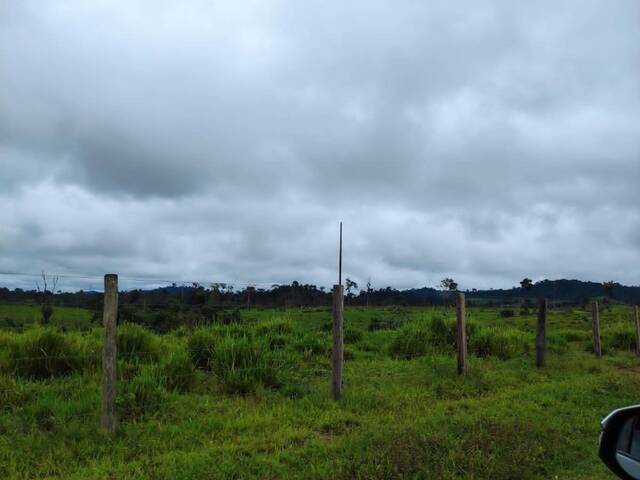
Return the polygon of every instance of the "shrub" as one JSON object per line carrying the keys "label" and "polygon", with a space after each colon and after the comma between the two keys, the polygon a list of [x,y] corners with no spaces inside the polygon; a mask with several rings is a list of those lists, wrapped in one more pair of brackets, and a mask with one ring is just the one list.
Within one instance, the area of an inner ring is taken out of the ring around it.
{"label": "shrub", "polygon": [[166,396],[162,380],[155,365],[143,365],[138,372],[130,382],[123,383],[116,399],[116,403],[120,418],[126,419],[138,419],[147,414],[159,411]]}
{"label": "shrub", "polygon": [[118,357],[130,361],[138,361],[149,362],[156,361],[159,357],[159,348],[156,337],[142,326],[134,324],[125,324],[118,328],[117,337],[117,343]]}
{"label": "shrub", "polygon": [[192,363],[196,368],[203,369],[210,369],[210,361],[213,355],[214,346],[218,336],[214,334],[211,330],[200,329],[193,332],[189,337],[187,341],[187,350]]}
{"label": "shrub", "polygon": [[[443,317],[437,316],[432,319],[428,325],[428,329],[430,338],[430,342],[433,346],[446,352],[455,350],[457,334],[457,326],[455,320],[446,321]],[[476,329],[475,323],[467,320],[465,324],[466,335],[468,339],[473,335]]]}
{"label": "shrub", "polygon": [[514,310],[510,309],[504,309],[500,310],[500,316],[503,318],[509,318],[514,317],[515,313],[514,314]]}
{"label": "shrub", "polygon": [[370,322],[368,328],[369,331],[386,330],[394,330],[399,328],[403,326],[404,322],[403,320],[396,318],[386,318],[374,317]]}
{"label": "shrub", "polygon": [[218,377],[224,389],[231,393],[239,393],[243,394],[255,391],[259,386],[272,387],[279,386],[275,358],[265,342],[252,339],[248,337],[236,338],[225,337],[221,339],[215,346],[210,364],[212,369]]}
{"label": "shrub", "polygon": [[434,346],[444,348],[455,348],[456,340],[456,326],[455,321],[447,323],[442,316],[436,316],[429,322],[428,326],[430,337],[430,341]]}
{"label": "shrub", "polygon": [[420,328],[412,327],[405,327],[396,334],[389,347],[389,352],[391,356],[397,359],[411,359],[417,357],[427,355],[429,347],[430,335],[428,331]]}
{"label": "shrub", "polygon": [[195,379],[195,369],[190,357],[186,351],[181,349],[172,351],[168,356],[162,358],[159,367],[161,376],[166,390],[173,391],[184,392],[190,390],[194,383]]}
{"label": "shrub", "polygon": [[16,375],[34,379],[42,379],[67,375],[75,371],[81,370],[83,360],[79,346],[68,337],[51,329],[41,329],[37,328],[17,336],[9,346],[7,357],[7,368]]}
{"label": "shrub", "polygon": [[615,350],[634,351],[636,347],[636,342],[634,330],[623,325],[615,325],[611,330],[607,331],[602,336],[604,350],[608,351],[611,350]]}
{"label": "shrub", "polygon": [[470,338],[470,348],[477,356],[482,357],[495,356],[503,360],[508,359],[519,353],[524,353],[529,351],[531,342],[526,334],[514,329],[502,329],[493,327],[480,329]]}
{"label": "shrub", "polygon": [[345,328],[343,334],[343,338],[344,342],[349,343],[356,343],[363,339],[363,332],[360,330],[352,328]]}

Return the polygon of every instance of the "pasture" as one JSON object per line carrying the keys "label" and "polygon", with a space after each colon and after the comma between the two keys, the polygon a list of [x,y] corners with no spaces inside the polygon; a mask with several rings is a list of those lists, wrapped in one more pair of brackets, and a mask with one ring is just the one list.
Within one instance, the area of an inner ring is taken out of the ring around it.
{"label": "pasture", "polygon": [[535,310],[468,308],[469,368],[466,376],[456,375],[454,312],[453,308],[345,308],[345,358],[343,399],[337,402],[330,400],[331,311],[326,308],[278,310],[244,310],[232,322],[179,328],[165,334],[155,334],[138,325],[123,324],[118,327],[118,433],[112,438],[99,431],[101,392],[100,362],[102,331],[87,310],[56,308],[50,328],[37,327],[37,307],[0,305],[0,387],[0,478],[131,479],[161,478],[220,479],[271,478],[417,478],[442,479],[612,478],[596,456],[600,418],[614,408],[637,402],[640,397],[640,359],[633,352],[635,341],[630,307],[617,305],[601,311],[603,359],[592,355],[590,311],[580,308],[551,308],[547,325],[548,353],[545,368],[534,367]]}

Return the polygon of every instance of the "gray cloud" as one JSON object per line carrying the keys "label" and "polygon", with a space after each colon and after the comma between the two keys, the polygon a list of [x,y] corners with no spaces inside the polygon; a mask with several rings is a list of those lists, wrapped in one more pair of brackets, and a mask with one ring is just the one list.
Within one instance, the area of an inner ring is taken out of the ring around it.
{"label": "gray cloud", "polygon": [[344,3],[271,1],[237,5],[232,2],[67,2],[7,2],[0,7],[0,191],[0,264],[5,270],[97,272],[112,270],[131,275],[206,280],[273,282],[297,280],[326,284],[334,283],[336,224],[345,219],[346,272],[362,282],[371,275],[375,285],[411,286],[436,283],[444,275],[456,277],[463,287],[511,286],[523,276],[579,278],[639,283],[629,266],[640,261],[640,164],[639,5],[634,0],[521,4],[504,1],[479,1],[457,6],[444,2],[352,2]]}

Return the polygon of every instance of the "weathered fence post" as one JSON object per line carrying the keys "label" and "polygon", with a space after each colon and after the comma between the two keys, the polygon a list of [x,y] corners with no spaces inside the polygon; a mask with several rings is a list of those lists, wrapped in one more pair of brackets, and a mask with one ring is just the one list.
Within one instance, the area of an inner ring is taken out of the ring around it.
{"label": "weathered fence post", "polygon": [[542,297],[538,299],[538,311],[536,337],[536,367],[543,367],[545,363],[546,337],[546,328],[547,306],[546,298]]}
{"label": "weathered fence post", "polygon": [[456,321],[457,329],[456,339],[457,347],[457,366],[458,374],[466,374],[467,362],[466,358],[467,356],[467,341],[466,336],[465,313],[465,295],[459,291],[456,295],[456,311],[457,323]]}
{"label": "weathered fence post", "polygon": [[102,398],[101,425],[104,430],[111,434],[115,433],[117,426],[117,421],[115,408],[116,386],[116,356],[117,352],[116,335],[116,326],[118,307],[118,278],[116,274],[108,274],[104,276],[104,304],[103,313],[104,341],[102,359]]}
{"label": "weathered fence post", "polygon": [[593,333],[594,353],[596,357],[600,358],[602,355],[601,347],[600,328],[600,318],[598,302],[595,300],[592,304],[592,329]]}
{"label": "weathered fence post", "polygon": [[341,285],[333,285],[333,338],[332,361],[332,395],[334,400],[338,400],[341,398],[342,388],[343,352],[343,335],[344,287]]}
{"label": "weathered fence post", "polygon": [[640,307],[637,305],[635,305],[634,308],[635,325],[636,337],[636,354],[640,356]]}

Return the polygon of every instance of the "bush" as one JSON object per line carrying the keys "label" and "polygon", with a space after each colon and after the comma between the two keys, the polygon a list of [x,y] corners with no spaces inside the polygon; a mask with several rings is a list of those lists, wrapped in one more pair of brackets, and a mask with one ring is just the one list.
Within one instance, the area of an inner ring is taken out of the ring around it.
{"label": "bush", "polygon": [[368,328],[369,331],[386,330],[394,330],[399,328],[403,326],[404,322],[403,320],[396,318],[384,318],[374,317],[370,322]]}
{"label": "bush", "polygon": [[515,313],[514,310],[510,309],[503,309],[501,310],[500,311],[500,316],[503,318],[509,318],[514,317]]}
{"label": "bush", "polygon": [[417,357],[426,355],[429,349],[430,335],[428,331],[420,328],[412,327],[405,327],[396,334],[389,347],[389,352],[391,356],[397,359],[411,359]]}
{"label": "bush", "polygon": [[250,339],[249,337],[235,338],[226,337],[221,339],[215,346],[211,360],[210,365],[225,390],[231,393],[239,393],[243,394],[255,391],[259,386],[274,387],[279,386],[275,359],[266,342]]}
{"label": "bush", "polygon": [[352,328],[346,328],[343,333],[343,339],[345,343],[356,343],[363,339],[363,332],[360,330]]}
{"label": "bush", "polygon": [[218,338],[211,330],[200,329],[193,332],[189,337],[187,341],[187,348],[190,359],[193,365],[197,368],[206,370],[210,369],[210,361],[212,357],[215,343]]}
{"label": "bush", "polygon": [[636,345],[636,339],[634,330],[623,325],[616,325],[610,330],[605,332],[602,336],[603,349],[606,351],[614,350],[635,351]]}
{"label": "bush", "polygon": [[503,360],[509,359],[517,354],[528,352],[533,341],[523,332],[513,329],[506,329],[493,327],[480,329],[470,338],[470,350],[480,357],[484,357],[495,356]]}
{"label": "bush", "polygon": [[159,411],[166,396],[162,380],[155,365],[143,365],[138,372],[130,382],[123,383],[119,391],[116,401],[119,416],[124,419],[139,419],[147,414]]}
{"label": "bush", "polygon": [[160,373],[166,390],[173,391],[184,392],[190,390],[194,383],[195,379],[195,368],[188,353],[182,349],[175,350],[161,360],[159,367]]}
{"label": "bush", "polygon": [[150,362],[157,361],[159,357],[159,348],[156,337],[142,326],[134,324],[125,324],[118,327],[117,338],[117,343],[118,357],[128,361],[137,361]]}
{"label": "bush", "polygon": [[7,355],[7,369],[17,375],[23,377],[35,379],[42,379],[67,375],[75,371],[80,371],[83,363],[82,353],[80,347],[68,337],[51,329],[42,329],[38,328],[16,336],[13,342],[9,343]]}
{"label": "bush", "polygon": [[447,349],[455,348],[456,342],[456,325],[455,321],[447,323],[442,316],[436,316],[429,322],[428,326],[430,337],[430,341],[434,346]]}

